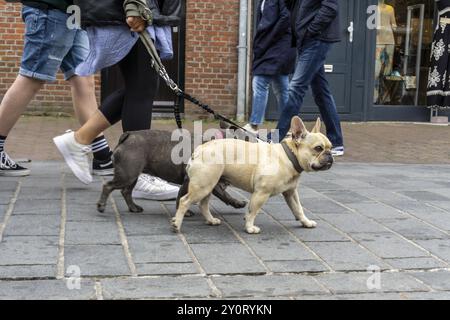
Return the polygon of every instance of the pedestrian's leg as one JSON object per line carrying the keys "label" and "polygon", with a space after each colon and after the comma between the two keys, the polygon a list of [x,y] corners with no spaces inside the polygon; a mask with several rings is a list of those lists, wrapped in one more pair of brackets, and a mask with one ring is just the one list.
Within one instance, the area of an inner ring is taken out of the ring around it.
{"label": "pedestrian's leg", "polygon": [[327,135],[334,147],[344,147],[343,137],[340,120],[334,98],[331,92],[330,87],[325,75],[325,71],[323,66],[317,73],[312,81],[311,86],[315,102],[319,108],[322,118],[326,126]]}
{"label": "pedestrian's leg", "polygon": [[250,119],[250,125],[257,127],[263,123],[269,95],[269,87],[273,76],[257,75],[253,76],[253,96],[252,113]]}
{"label": "pedestrian's leg", "polygon": [[95,113],[98,109],[98,108],[95,90],[95,81],[94,76],[83,77],[75,76],[68,80],[71,85],[71,89],[75,114],[80,124],[81,125],[85,124]]}
{"label": "pedestrian's leg", "polygon": [[150,57],[142,42],[138,41],[131,51],[119,64],[125,83],[124,101],[121,115],[122,121],[122,126],[124,131],[132,131],[147,130],[151,128],[153,102],[158,91],[159,85],[159,76],[147,61],[150,61]]}
{"label": "pedestrian's leg", "polygon": [[6,93],[0,105],[0,136],[7,136],[25,110],[28,105],[42,87],[44,82],[40,80],[26,77],[19,75]]}
{"label": "pedestrian's leg", "polygon": [[287,75],[278,75],[273,77],[272,86],[275,96],[277,100],[278,106],[277,106],[279,111],[283,110],[285,106],[289,99],[289,76]]}
{"label": "pedestrian's leg", "polygon": [[322,67],[325,60],[320,53],[321,47],[321,41],[317,40],[309,40],[299,52],[294,75],[290,83],[289,92],[289,97],[288,101],[281,112],[279,121],[277,127],[279,131],[279,139],[283,140],[290,128],[291,121],[292,117],[298,115],[303,104],[304,97],[306,93],[314,75],[316,74],[320,67]]}

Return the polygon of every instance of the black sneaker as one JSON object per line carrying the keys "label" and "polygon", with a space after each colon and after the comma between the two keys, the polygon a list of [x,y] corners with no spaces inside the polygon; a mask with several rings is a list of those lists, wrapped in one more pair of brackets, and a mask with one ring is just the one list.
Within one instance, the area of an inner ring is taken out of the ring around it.
{"label": "black sneaker", "polygon": [[13,177],[21,177],[30,175],[30,170],[21,166],[16,163],[9,157],[5,151],[1,151],[0,154],[0,176]]}
{"label": "black sneaker", "polygon": [[93,175],[102,176],[109,176],[114,175],[114,168],[113,163],[111,157],[106,160],[99,160],[93,159],[93,169],[92,171]]}

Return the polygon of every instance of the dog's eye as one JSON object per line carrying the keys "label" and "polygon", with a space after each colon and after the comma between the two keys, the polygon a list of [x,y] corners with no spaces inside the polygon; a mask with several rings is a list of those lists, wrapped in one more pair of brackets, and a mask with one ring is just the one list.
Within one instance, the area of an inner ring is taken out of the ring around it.
{"label": "dog's eye", "polygon": [[317,146],[316,148],[315,146],[315,151],[320,152],[321,152],[325,149],[321,146]]}

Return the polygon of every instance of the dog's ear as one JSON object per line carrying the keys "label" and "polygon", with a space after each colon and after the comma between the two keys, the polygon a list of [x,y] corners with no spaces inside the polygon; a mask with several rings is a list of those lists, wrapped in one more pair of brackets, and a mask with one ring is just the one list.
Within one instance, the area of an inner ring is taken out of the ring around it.
{"label": "dog's ear", "polygon": [[321,121],[320,117],[318,118],[317,119],[315,125],[311,132],[314,133],[320,133],[321,131]]}
{"label": "dog's ear", "polygon": [[304,138],[308,132],[305,125],[304,124],[300,117],[296,116],[292,118],[291,123],[291,130],[293,137],[293,139],[297,139]]}

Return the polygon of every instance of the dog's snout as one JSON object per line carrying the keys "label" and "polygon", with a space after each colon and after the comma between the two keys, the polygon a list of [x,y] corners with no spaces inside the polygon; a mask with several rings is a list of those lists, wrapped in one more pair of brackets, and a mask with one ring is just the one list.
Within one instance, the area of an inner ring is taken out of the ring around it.
{"label": "dog's snout", "polygon": [[332,164],[334,163],[334,159],[331,153],[332,152],[327,152],[325,155],[325,159],[327,163]]}

